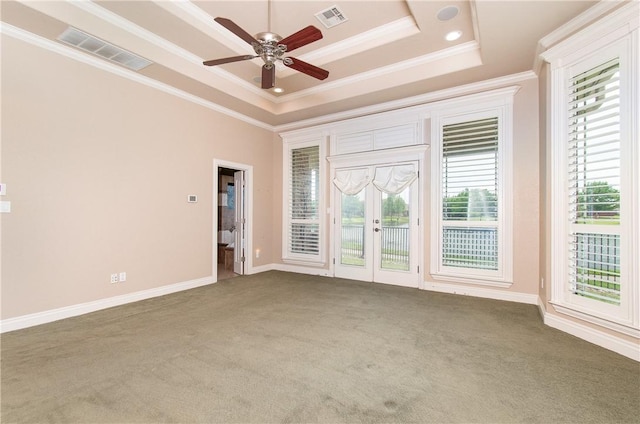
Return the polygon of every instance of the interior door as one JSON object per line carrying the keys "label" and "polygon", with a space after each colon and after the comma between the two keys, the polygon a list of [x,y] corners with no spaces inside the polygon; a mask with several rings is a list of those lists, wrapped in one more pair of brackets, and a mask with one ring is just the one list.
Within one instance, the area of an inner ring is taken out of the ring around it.
{"label": "interior door", "polygon": [[[383,191],[373,183],[368,184],[355,194],[347,194],[335,188],[336,217],[334,229],[335,275],[339,277],[413,287],[418,287],[420,276],[418,266],[418,242],[419,214],[418,183],[417,178],[397,192],[389,193]],[[387,168],[393,165],[369,166],[369,175],[376,175],[377,168]]]}
{"label": "interior door", "polygon": [[245,250],[245,219],[244,194],[245,190],[244,177],[244,171],[234,171],[234,189],[235,221],[234,244],[234,273],[239,274],[244,274]]}

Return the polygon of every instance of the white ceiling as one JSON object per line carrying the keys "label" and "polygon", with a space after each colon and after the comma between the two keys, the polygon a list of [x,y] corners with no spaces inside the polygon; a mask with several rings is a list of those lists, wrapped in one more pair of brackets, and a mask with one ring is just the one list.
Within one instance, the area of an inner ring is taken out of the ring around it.
{"label": "white ceiling", "polygon": [[[71,26],[152,61],[151,65],[137,72],[142,75],[269,125],[278,125],[431,92],[532,70],[539,40],[598,2],[591,1],[464,1],[388,0],[374,1],[342,0],[320,1],[258,0],[212,1],[14,1],[2,0],[2,22],[55,42],[62,32]],[[203,66],[201,61],[253,53],[252,47],[214,21],[215,16],[228,18],[252,35],[269,29],[285,37],[311,24],[322,31],[323,39],[295,50],[290,55],[329,71],[329,77],[323,82],[281,66],[276,71],[276,85],[285,91],[281,94],[262,89],[254,79],[259,76],[262,64],[260,58],[212,67]],[[326,29],[314,15],[334,5],[341,9],[348,20],[332,28]],[[442,21],[437,18],[438,12],[452,5],[459,11],[453,19]],[[457,41],[445,41],[444,36],[452,30],[461,30],[462,36]]]}

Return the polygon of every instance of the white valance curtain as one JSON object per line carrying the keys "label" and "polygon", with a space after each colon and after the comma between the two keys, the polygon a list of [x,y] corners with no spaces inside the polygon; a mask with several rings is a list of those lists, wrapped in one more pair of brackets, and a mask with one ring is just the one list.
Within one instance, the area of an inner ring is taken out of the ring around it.
{"label": "white valance curtain", "polygon": [[392,195],[400,193],[414,181],[417,179],[417,172],[414,164],[406,164],[404,165],[400,165],[377,167],[375,171],[375,176],[372,182],[374,186],[381,191]]}
{"label": "white valance curtain", "polygon": [[372,181],[369,175],[369,169],[363,168],[364,169],[336,170],[336,176],[333,181],[337,188],[346,195],[354,195],[358,193]]}
{"label": "white valance curtain", "polygon": [[349,195],[353,195],[359,192],[371,182],[379,190],[388,194],[399,194],[414,181],[417,179],[417,172],[415,164],[402,164],[404,165],[381,166],[375,168],[374,179],[369,178],[369,168],[342,170],[337,170],[334,183],[339,190],[345,194]]}

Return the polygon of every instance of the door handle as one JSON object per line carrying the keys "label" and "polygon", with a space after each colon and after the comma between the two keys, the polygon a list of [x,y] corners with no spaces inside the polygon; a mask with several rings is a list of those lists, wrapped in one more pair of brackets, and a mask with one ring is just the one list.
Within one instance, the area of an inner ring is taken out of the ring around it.
{"label": "door handle", "polygon": [[379,232],[381,230],[378,228],[374,228],[375,233],[376,232]]}

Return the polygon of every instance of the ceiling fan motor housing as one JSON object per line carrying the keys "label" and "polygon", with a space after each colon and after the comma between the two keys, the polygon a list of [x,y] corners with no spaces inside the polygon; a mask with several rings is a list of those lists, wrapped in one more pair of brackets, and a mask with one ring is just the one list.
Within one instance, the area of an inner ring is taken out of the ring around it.
{"label": "ceiling fan motor housing", "polygon": [[282,56],[286,50],[286,46],[278,43],[283,38],[277,34],[270,32],[259,32],[255,37],[259,43],[252,43],[254,50],[258,56],[262,58],[266,66],[269,68],[274,65],[275,61],[282,60]]}

